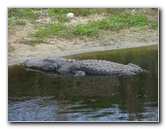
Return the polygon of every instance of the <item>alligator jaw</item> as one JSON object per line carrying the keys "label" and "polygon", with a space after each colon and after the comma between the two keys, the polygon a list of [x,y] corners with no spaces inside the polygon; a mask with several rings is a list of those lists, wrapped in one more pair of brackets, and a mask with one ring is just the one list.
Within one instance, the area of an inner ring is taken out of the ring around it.
{"label": "alligator jaw", "polygon": [[30,59],[32,60],[27,60],[23,63],[25,67],[26,67],[34,69],[40,69],[46,71],[53,71],[57,69],[57,67],[56,63],[52,63],[44,60],[43,59],[37,60],[39,59]]}

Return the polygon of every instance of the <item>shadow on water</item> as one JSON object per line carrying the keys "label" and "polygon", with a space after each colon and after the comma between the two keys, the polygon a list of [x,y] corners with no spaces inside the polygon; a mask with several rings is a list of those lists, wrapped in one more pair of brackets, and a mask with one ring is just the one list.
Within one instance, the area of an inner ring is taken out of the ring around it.
{"label": "shadow on water", "polygon": [[143,47],[130,49],[111,51],[98,52],[75,55],[69,58],[87,59],[91,58],[109,60],[125,64],[134,63],[149,71],[146,73],[141,73],[134,76],[128,77],[104,76],[96,76],[74,77],[70,76],[66,77],[54,77],[49,76],[36,72],[26,71],[22,65],[17,65],[9,67],[8,82],[8,120],[11,121],[120,121],[158,121],[158,51],[157,46],[153,46],[149,47]]}

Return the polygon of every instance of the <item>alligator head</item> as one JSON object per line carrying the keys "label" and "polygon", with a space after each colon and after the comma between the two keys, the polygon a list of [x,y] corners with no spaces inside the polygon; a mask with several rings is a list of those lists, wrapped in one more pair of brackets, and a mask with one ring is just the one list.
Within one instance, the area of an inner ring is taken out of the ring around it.
{"label": "alligator head", "polygon": [[58,67],[59,66],[55,63],[52,63],[52,62],[46,59],[32,59],[24,61],[24,63],[23,63],[25,67],[31,68],[34,69],[40,69],[46,71],[52,71],[57,69]]}

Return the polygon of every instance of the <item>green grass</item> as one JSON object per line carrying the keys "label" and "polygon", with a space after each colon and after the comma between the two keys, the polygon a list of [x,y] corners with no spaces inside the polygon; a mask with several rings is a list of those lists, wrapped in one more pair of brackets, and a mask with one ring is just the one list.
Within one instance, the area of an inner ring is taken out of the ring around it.
{"label": "green grass", "polygon": [[99,14],[107,12],[109,9],[97,8],[50,8],[49,10],[50,16],[54,17],[58,19],[58,21],[63,22],[67,22],[71,20],[67,18],[66,19],[66,14],[70,12],[73,13],[75,13],[73,14],[77,17],[79,16],[84,17],[88,16],[92,14]]}
{"label": "green grass", "polygon": [[22,25],[22,26],[26,25],[26,21],[21,19],[17,19],[15,22],[17,22],[14,24],[18,25]]}
{"label": "green grass", "polygon": [[98,36],[100,32],[100,31],[97,27],[92,25],[93,24],[80,24],[76,25],[76,26],[73,30],[73,34],[76,36],[89,36],[93,37],[94,36]]}
{"label": "green grass", "polygon": [[34,9],[28,8],[9,8],[8,11],[8,24],[10,28],[15,27],[17,25],[25,26],[27,23],[27,21],[34,22],[34,20],[36,20],[39,16],[39,15],[34,13],[33,10]]}
{"label": "green grass", "polygon": [[33,20],[37,19],[39,15],[34,13],[32,8],[9,8],[8,11],[8,18],[16,17],[14,18],[18,19],[22,19]]}
{"label": "green grass", "polygon": [[27,21],[23,19],[18,19],[8,18],[8,27],[10,31],[13,30],[11,31],[15,30],[17,25],[20,26],[25,26],[27,23]]}
{"label": "green grass", "polygon": [[36,38],[34,39],[29,39],[31,40],[24,39],[20,40],[19,43],[24,44],[31,45],[29,46],[33,46],[43,43],[47,43],[45,41],[47,40],[44,38]]}
{"label": "green grass", "polygon": [[[11,28],[18,27],[15,25],[23,26],[27,24],[29,22],[33,23],[36,27],[36,32],[30,35],[34,39],[31,41],[26,41],[27,44],[31,44],[29,43],[32,42],[35,44],[38,43],[43,42],[43,37],[46,38],[54,36],[58,36],[66,38],[71,37],[83,36],[96,37],[101,35],[103,31],[107,30],[112,31],[118,31],[122,29],[133,27],[137,27],[141,29],[142,29],[146,26],[147,28],[147,26],[152,29],[157,29],[158,27],[158,19],[151,21],[149,20],[147,15],[138,13],[131,14],[126,12],[133,9],[113,8],[9,8],[8,11],[8,20],[9,30],[14,30]],[[87,17],[92,14],[99,14],[104,13],[106,17],[102,19],[97,21],[93,20],[93,19],[84,24],[77,24],[76,26],[70,25],[68,24],[70,20],[71,19],[66,18],[66,14],[68,13],[70,12],[74,13],[75,17]],[[38,24],[34,21],[40,17],[40,14],[34,13],[34,11],[38,11],[41,10],[48,13],[49,13],[49,17],[57,22],[52,23]],[[156,13],[158,9],[150,9],[151,15],[156,14]]]}
{"label": "green grass", "polygon": [[55,35],[58,36],[62,36],[66,37],[73,36],[88,36],[92,37],[100,35],[100,34],[102,31],[103,30],[107,30],[116,31],[120,30],[124,28],[135,27],[144,28],[144,26],[149,26],[152,28],[156,28],[157,26],[157,22],[152,22],[148,20],[147,16],[140,14],[130,15],[132,14],[127,13],[124,13],[120,14],[112,15],[107,18],[103,18],[103,19],[98,21],[92,20],[85,24],[77,24],[75,27],[59,22],[51,24],[50,23],[43,26],[39,26],[37,27],[37,31],[34,35],[34,36],[39,37]]}
{"label": "green grass", "polygon": [[132,14],[122,14],[118,15],[112,16],[108,19],[110,20],[109,26],[108,28],[117,30],[127,27],[131,27],[136,26],[140,27],[143,26],[148,25],[148,20],[147,16],[140,14],[130,15]]}
{"label": "green grass", "polygon": [[32,34],[33,36],[38,37],[44,37],[42,36],[48,37],[54,35],[58,36],[62,36],[66,37],[70,35],[72,32],[72,28],[70,28],[70,26],[63,24],[59,22],[55,23],[50,23],[46,24],[41,27],[37,27],[37,32],[34,34]]}
{"label": "green grass", "polygon": [[62,36],[67,38],[73,36],[91,36],[91,37],[99,35],[100,31],[98,28],[91,26],[91,24],[80,24],[76,25],[76,27],[60,23],[61,22],[56,22],[58,23],[53,23],[45,24],[44,26],[40,27],[37,28],[37,32],[34,34],[32,34],[33,36],[38,37],[50,37],[54,35],[58,36]]}
{"label": "green grass", "polygon": [[149,27],[152,29],[154,29],[158,28],[158,21],[152,21],[149,23]]}

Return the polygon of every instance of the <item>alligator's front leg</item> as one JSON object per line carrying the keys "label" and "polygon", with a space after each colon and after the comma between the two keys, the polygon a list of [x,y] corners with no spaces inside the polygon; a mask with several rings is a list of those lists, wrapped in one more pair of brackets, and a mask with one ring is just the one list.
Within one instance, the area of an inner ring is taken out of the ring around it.
{"label": "alligator's front leg", "polygon": [[131,76],[137,74],[134,72],[126,71],[128,72],[121,72],[117,75],[120,76]]}
{"label": "alligator's front leg", "polygon": [[72,71],[75,75],[73,76],[85,76],[87,74],[83,71]]}

